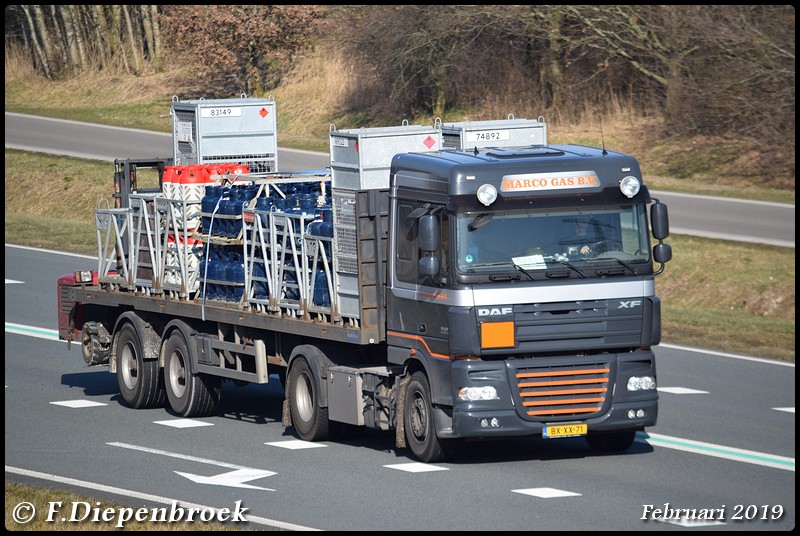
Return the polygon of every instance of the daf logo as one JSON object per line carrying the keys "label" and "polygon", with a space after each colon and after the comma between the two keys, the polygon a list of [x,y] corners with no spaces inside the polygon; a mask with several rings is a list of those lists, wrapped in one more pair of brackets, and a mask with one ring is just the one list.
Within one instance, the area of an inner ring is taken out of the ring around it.
{"label": "daf logo", "polygon": [[503,307],[499,308],[478,308],[478,316],[498,316],[509,315],[513,313],[513,309],[510,307]]}
{"label": "daf logo", "polygon": [[620,304],[618,308],[623,309],[630,309],[641,306],[643,301],[639,300],[631,300],[629,301],[620,301]]}

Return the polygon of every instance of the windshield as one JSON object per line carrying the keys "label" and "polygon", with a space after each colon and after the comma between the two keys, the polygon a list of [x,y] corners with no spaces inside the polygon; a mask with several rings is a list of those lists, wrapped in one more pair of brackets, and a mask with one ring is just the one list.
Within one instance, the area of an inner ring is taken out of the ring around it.
{"label": "windshield", "polygon": [[532,270],[549,268],[558,265],[577,266],[594,266],[602,262],[626,265],[639,265],[651,263],[646,220],[646,207],[642,205],[627,206],[593,207],[589,209],[573,210],[520,211],[476,213],[459,213],[456,218],[457,252],[457,271],[464,273],[477,273],[503,269],[517,269]]}

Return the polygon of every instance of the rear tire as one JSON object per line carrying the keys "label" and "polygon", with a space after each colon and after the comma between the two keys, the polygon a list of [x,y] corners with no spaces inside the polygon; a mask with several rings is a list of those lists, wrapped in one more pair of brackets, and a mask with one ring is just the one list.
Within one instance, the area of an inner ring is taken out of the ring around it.
{"label": "rear tire", "polygon": [[606,453],[613,453],[625,451],[631,447],[635,439],[636,430],[626,430],[618,432],[607,432],[590,434],[586,436],[586,440],[591,449],[597,452]]}
{"label": "rear tire", "polygon": [[430,390],[427,378],[424,373],[418,371],[412,375],[408,385],[405,397],[403,414],[406,443],[416,458],[425,463],[434,463],[446,460],[450,453],[449,443],[445,440],[440,440],[436,435],[433,411],[430,394]]}
{"label": "rear tire", "polygon": [[119,331],[116,350],[116,367],[118,383],[123,399],[127,405],[135,409],[144,409],[163,406],[165,399],[165,393],[157,359],[144,359],[144,351],[140,336],[133,324],[125,323]]}
{"label": "rear tire", "polygon": [[300,438],[307,441],[323,441],[328,439],[330,433],[328,415],[328,408],[319,407],[319,397],[318,386],[315,381],[312,369],[305,357],[298,357],[293,363],[289,372],[287,385],[292,424]]}
{"label": "rear tire", "polygon": [[189,347],[183,334],[180,330],[176,328],[164,345],[164,378],[166,394],[170,406],[175,412],[184,417],[196,417],[212,415],[217,412],[220,396],[220,379],[203,374],[192,374],[190,366],[191,358]]}

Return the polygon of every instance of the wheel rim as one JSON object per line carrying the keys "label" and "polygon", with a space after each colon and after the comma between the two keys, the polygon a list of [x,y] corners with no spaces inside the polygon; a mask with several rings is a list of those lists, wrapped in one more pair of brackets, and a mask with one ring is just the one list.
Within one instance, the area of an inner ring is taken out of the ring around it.
{"label": "wheel rim", "polygon": [[138,372],[136,354],[132,344],[128,343],[124,347],[120,357],[119,367],[121,368],[123,381],[126,387],[131,390],[135,389],[138,379]]}
{"label": "wheel rim", "polygon": [[170,357],[169,368],[169,380],[171,391],[179,398],[183,398],[186,388],[186,370],[182,354],[176,350]]}
{"label": "wheel rim", "polygon": [[410,418],[409,418],[412,435],[419,440],[423,440],[426,436],[427,414],[424,398],[418,394],[415,394],[412,401],[411,406]]}
{"label": "wheel rim", "polygon": [[91,336],[85,328],[82,333],[82,353],[85,363],[92,363],[92,352],[93,354]]}
{"label": "wheel rim", "polygon": [[298,377],[295,388],[295,398],[298,415],[303,422],[309,422],[313,415],[312,389],[310,384],[311,380],[306,372],[302,372]]}

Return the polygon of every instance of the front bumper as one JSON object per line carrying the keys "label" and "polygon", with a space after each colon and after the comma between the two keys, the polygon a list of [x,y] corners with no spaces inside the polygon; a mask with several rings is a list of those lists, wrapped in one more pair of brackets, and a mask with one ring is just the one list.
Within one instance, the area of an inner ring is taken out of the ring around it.
{"label": "front bumper", "polygon": [[[546,426],[580,423],[588,424],[588,433],[640,429],[657,424],[658,396],[655,388],[644,390],[629,390],[629,378],[646,376],[656,380],[655,359],[651,350],[640,349],[633,352],[599,354],[591,356],[563,356],[529,359],[509,359],[502,361],[466,361],[453,363],[453,411],[437,411],[437,429],[440,438],[467,438],[541,435]],[[462,401],[457,398],[459,388],[492,386],[498,393],[494,400]]]}

